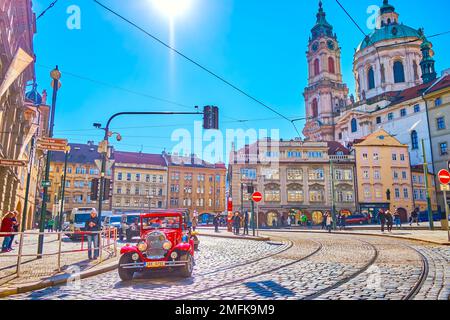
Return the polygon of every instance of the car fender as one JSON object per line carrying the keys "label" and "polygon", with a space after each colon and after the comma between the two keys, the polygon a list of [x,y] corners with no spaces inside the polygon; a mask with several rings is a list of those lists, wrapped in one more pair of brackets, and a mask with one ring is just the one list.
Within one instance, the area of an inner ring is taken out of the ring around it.
{"label": "car fender", "polygon": [[141,253],[137,248],[138,247],[129,246],[125,246],[121,248],[120,253],[121,255],[131,253],[137,253],[141,256],[142,256]]}
{"label": "car fender", "polygon": [[173,250],[174,251],[179,251],[186,252],[191,251],[191,243],[180,243],[174,247]]}

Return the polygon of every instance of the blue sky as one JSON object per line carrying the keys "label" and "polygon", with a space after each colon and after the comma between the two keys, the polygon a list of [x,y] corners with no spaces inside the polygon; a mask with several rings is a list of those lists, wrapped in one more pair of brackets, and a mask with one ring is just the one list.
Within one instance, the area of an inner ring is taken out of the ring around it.
{"label": "blue sky", "polygon": [[[89,140],[100,141],[103,133],[92,128],[92,122],[104,123],[111,114],[121,111],[189,111],[191,106],[218,105],[221,110],[221,129],[234,128],[279,128],[283,139],[297,136],[290,124],[181,58],[170,54],[167,49],[109,13],[90,0],[61,0],[38,21],[35,45],[39,90],[50,87],[49,71],[57,63],[63,72],[62,87],[59,93],[54,136],[69,138],[70,142],[83,143]],[[302,93],[307,81],[306,51],[310,30],[314,24],[318,0],[194,0],[189,12],[176,18],[174,30],[175,47],[288,117],[304,117],[304,105]],[[196,116],[154,117],[129,117],[116,120],[113,127],[123,135],[123,141],[114,145],[121,150],[159,153],[165,148],[170,151],[174,143],[169,140],[173,129],[183,128],[193,131],[193,121],[202,119]],[[427,34],[433,34],[449,30],[447,16],[450,9],[448,0],[428,0],[425,9],[422,1],[390,0],[400,14],[400,21],[415,28],[424,27]],[[151,0],[100,0],[165,41],[170,42],[169,20],[151,4]],[[334,0],[323,0],[328,20],[334,27],[341,45],[344,79],[353,93],[352,61],[354,50],[363,37]],[[371,5],[382,5],[382,0],[340,0],[367,33],[366,21],[369,16],[366,9]],[[438,70],[450,68],[450,34],[431,39],[434,45]],[[65,26],[69,15],[66,11],[69,5],[77,5],[81,10],[81,30],[70,30]],[[39,14],[51,0],[34,0],[34,10]],[[173,105],[149,98],[153,96],[177,102],[183,106]],[[237,119],[268,119],[249,122],[245,124],[232,122]],[[301,121],[298,125],[301,132],[303,125]]]}

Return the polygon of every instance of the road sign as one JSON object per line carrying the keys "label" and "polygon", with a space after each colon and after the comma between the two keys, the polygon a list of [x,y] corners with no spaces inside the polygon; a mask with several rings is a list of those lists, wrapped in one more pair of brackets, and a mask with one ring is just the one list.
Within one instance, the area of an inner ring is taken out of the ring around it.
{"label": "road sign", "polygon": [[257,203],[262,201],[262,194],[259,192],[255,192],[254,194],[253,192],[252,199],[253,201]]}
{"label": "road sign", "polygon": [[448,185],[450,182],[450,175],[449,171],[445,170],[441,170],[438,175],[440,183],[444,185]]}
{"label": "road sign", "polygon": [[43,188],[47,187],[51,187],[51,181],[43,181],[42,180],[41,185]]}
{"label": "road sign", "polygon": [[66,152],[67,148],[67,146],[65,145],[60,145],[48,144],[38,143],[37,148],[39,150],[48,151],[65,152]]}
{"label": "road sign", "polygon": [[49,144],[61,145],[65,145],[65,147],[68,143],[68,141],[67,139],[51,138],[39,138],[38,141],[38,143]]}
{"label": "road sign", "polygon": [[[115,160],[107,160],[106,165],[105,172],[107,172],[111,169],[115,162]],[[101,171],[102,164],[102,160],[98,159],[96,159],[95,162],[96,165],[99,170]]]}
{"label": "road sign", "polygon": [[14,160],[4,159],[0,159],[0,166],[9,167],[25,167],[27,164],[27,162],[23,160]]}
{"label": "road sign", "polygon": [[441,191],[443,191],[450,192],[450,185],[446,184],[448,185],[442,185],[441,183]]}

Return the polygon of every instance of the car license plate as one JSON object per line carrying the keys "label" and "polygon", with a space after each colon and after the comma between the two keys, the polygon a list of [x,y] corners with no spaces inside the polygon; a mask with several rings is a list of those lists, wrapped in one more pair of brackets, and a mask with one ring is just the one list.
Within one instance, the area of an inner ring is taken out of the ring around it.
{"label": "car license plate", "polygon": [[156,262],[147,262],[146,264],[146,268],[160,268],[165,266],[165,261],[158,261]]}

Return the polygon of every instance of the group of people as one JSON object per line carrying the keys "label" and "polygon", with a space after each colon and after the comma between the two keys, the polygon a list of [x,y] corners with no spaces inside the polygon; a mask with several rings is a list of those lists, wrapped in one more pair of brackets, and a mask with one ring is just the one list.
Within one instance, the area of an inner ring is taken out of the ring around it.
{"label": "group of people", "polygon": [[[381,228],[381,232],[385,233],[385,228],[390,233],[391,233],[395,222],[395,226],[400,229],[402,227],[401,216],[399,211],[400,210],[396,209],[393,214],[390,210],[386,210],[381,209],[379,212],[378,218],[380,222]],[[411,220],[409,221],[416,221],[419,226],[418,219],[418,209],[415,209],[411,214]]]}
{"label": "group of people", "polygon": [[1,251],[2,253],[9,252],[13,250],[12,246],[14,241],[15,235],[19,230],[19,224],[17,220],[18,212],[16,211],[10,211],[5,215],[1,221],[0,233],[0,237],[3,237],[2,249]]}
{"label": "group of people", "polygon": [[241,227],[243,227],[243,235],[249,235],[249,214],[247,210],[242,217],[240,213],[241,212],[235,212],[232,222],[233,228],[233,232],[235,235],[239,235]]}

